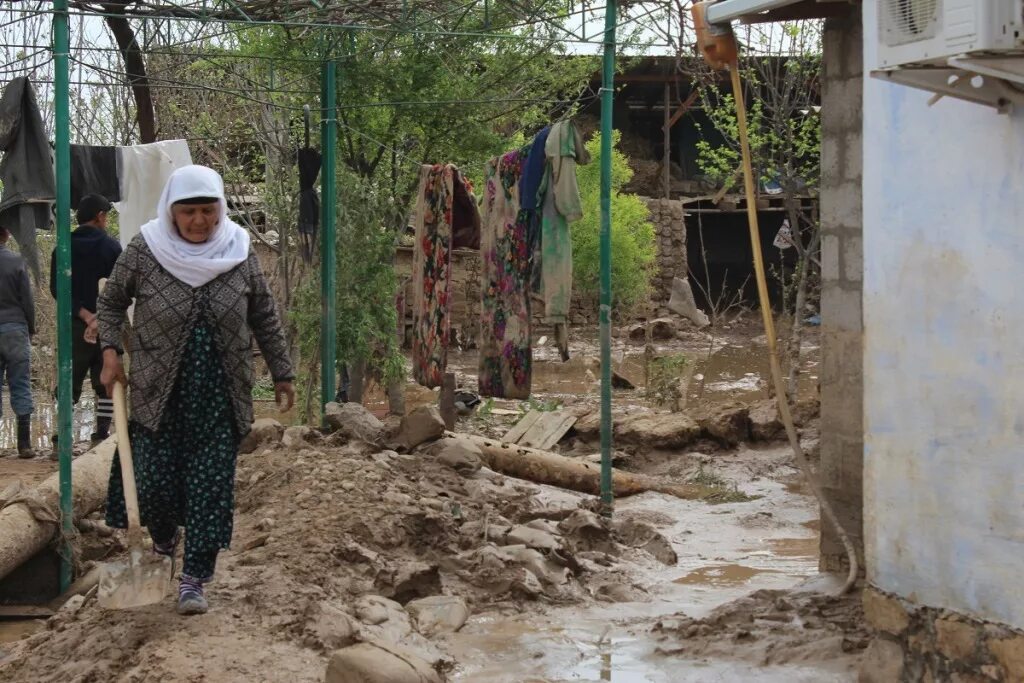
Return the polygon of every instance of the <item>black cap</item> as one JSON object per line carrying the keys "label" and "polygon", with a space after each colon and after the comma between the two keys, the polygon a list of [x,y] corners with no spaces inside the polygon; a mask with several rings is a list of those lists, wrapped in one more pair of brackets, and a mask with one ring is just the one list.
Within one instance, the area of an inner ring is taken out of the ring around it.
{"label": "black cap", "polygon": [[99,213],[108,212],[112,209],[112,204],[104,196],[97,194],[88,194],[81,199],[78,205],[76,218],[79,225],[87,223],[95,219]]}

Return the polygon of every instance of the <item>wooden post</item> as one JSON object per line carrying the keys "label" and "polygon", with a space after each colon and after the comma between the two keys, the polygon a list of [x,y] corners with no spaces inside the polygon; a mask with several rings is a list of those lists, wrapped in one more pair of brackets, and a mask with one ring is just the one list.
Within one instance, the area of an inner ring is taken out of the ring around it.
{"label": "wooden post", "polygon": [[667,81],[664,86],[664,108],[663,115],[664,119],[663,134],[663,147],[664,145],[662,165],[664,198],[669,200],[671,189],[671,176],[670,172],[671,150],[670,94],[671,84]]}

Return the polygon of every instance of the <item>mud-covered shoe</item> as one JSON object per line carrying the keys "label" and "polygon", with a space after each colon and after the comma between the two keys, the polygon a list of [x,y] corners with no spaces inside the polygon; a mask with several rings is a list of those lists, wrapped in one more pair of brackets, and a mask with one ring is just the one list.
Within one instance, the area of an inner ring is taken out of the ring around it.
{"label": "mud-covered shoe", "polygon": [[179,595],[177,607],[177,612],[182,615],[190,615],[203,614],[207,612],[209,608],[208,602],[204,595],[202,583],[187,577],[183,576],[179,585]]}

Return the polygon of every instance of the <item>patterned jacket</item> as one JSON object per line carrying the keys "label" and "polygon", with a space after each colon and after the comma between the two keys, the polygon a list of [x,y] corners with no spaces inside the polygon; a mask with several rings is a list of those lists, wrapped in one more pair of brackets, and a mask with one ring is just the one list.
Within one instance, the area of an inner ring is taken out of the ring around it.
{"label": "patterned jacket", "polygon": [[238,438],[249,432],[253,421],[252,390],[254,379],[252,341],[254,336],[276,382],[294,378],[286,340],[273,297],[254,251],[250,250],[247,261],[198,288],[193,288],[174,277],[158,263],[142,235],[137,235],[120,256],[98,302],[99,341],[102,348],[114,348],[121,351],[121,332],[125,325],[128,307],[134,300],[133,329],[129,340],[131,420],[153,431],[158,430],[178,373],[188,337],[202,310],[206,311],[213,326],[222,362],[229,381]]}

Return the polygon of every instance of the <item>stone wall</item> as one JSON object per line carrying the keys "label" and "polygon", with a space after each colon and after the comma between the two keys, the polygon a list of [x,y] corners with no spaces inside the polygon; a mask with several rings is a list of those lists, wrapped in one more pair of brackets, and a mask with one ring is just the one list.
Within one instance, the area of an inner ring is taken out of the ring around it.
{"label": "stone wall", "polygon": [[878,633],[862,659],[859,683],[907,683],[949,681],[968,683],[1024,681],[1024,633],[1003,626],[976,620],[952,611],[920,606],[869,586],[864,591],[865,618]]}
{"label": "stone wall", "polygon": [[[863,332],[862,297],[863,254],[862,239],[862,169],[863,55],[860,9],[855,5],[848,17],[827,20],[824,34],[821,166],[822,283],[821,306],[821,457],[820,474],[824,491],[863,558],[863,372],[862,339]],[[821,567],[827,571],[844,571],[846,559],[843,547],[830,525],[824,524],[821,535]]]}
{"label": "stone wall", "polygon": [[646,198],[642,197],[650,212],[649,220],[654,225],[657,244],[657,267],[653,282],[653,294],[652,298],[655,302],[664,303],[669,299],[673,277],[687,277],[687,245],[683,203],[678,200]]}
{"label": "stone wall", "polygon": [[[451,326],[458,339],[478,338],[481,295],[480,285],[481,279],[481,261],[479,251],[460,249],[452,253],[452,297],[450,310]],[[411,305],[413,293],[411,279],[413,252],[412,247],[399,247],[396,251],[395,269],[400,281],[405,281],[406,313],[407,323],[411,323]]]}

